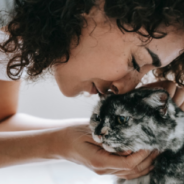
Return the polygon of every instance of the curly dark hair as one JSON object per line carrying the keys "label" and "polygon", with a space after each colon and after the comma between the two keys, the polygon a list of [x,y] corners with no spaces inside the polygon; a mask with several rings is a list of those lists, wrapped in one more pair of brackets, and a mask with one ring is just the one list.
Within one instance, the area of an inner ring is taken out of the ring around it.
{"label": "curly dark hair", "polygon": [[[8,53],[16,53],[13,58],[9,62],[7,68],[7,73],[10,78],[14,80],[19,79],[24,68],[27,68],[27,73],[31,78],[35,78],[41,74],[44,70],[49,68],[53,65],[59,63],[59,58],[65,58],[65,62],[69,61],[70,53],[70,45],[72,40],[75,40],[76,46],[80,41],[81,29],[86,25],[84,14],[89,14],[92,7],[99,5],[100,0],[15,0],[15,8],[12,20],[8,24],[7,28],[10,35],[8,40],[0,46],[1,50]],[[121,31],[136,32],[140,34],[139,29],[143,26],[147,31],[148,35],[142,35],[149,39],[154,38],[158,39],[164,37],[165,33],[158,33],[157,27],[163,22],[166,26],[177,24],[184,25],[184,0],[104,0],[104,11],[107,16],[108,17],[116,19],[117,25]],[[173,73],[175,82],[180,85],[184,85],[184,53],[181,53],[179,57],[168,66],[155,70],[155,75],[159,78],[167,78],[168,74]],[[128,25],[132,28],[128,30],[124,25]]]}

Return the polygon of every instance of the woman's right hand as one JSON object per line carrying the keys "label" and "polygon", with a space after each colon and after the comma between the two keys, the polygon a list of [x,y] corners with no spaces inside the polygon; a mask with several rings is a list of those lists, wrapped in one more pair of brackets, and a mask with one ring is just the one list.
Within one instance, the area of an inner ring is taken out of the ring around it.
{"label": "woman's right hand", "polygon": [[[98,174],[102,175],[103,174],[110,174],[115,175],[121,178],[128,179],[133,179],[147,174],[153,168],[152,163],[158,154],[157,150],[153,152],[147,151],[142,150],[136,153],[131,154],[127,156],[120,155],[116,155],[108,152],[103,149],[101,145],[97,143],[93,140],[91,135],[91,131],[88,124],[83,125],[78,125],[70,126],[62,130],[62,132],[57,132],[59,133],[56,137],[54,146],[57,153],[61,153],[62,157],[68,160],[85,166],[92,170]],[[62,143],[59,142],[62,141]]]}

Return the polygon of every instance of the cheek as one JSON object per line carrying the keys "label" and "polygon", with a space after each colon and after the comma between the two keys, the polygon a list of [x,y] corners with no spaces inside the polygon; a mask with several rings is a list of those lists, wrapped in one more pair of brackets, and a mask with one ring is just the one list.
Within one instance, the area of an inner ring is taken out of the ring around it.
{"label": "cheek", "polygon": [[89,125],[92,132],[94,132],[96,127],[97,127],[99,123],[91,120]]}
{"label": "cheek", "polygon": [[70,60],[65,65],[60,72],[64,75],[69,75],[68,78],[72,77],[81,81],[88,81],[94,78],[98,78],[107,81],[115,81],[119,79],[124,77],[129,71],[128,64],[124,61],[127,61],[127,59],[112,57],[108,56],[108,54],[102,57],[102,55],[100,54],[95,53],[94,56],[88,57],[91,55],[87,55],[81,58],[79,54],[77,58],[76,56],[75,58],[71,56]]}
{"label": "cheek", "polygon": [[[55,78],[59,88],[63,95],[67,97],[73,97],[79,94],[80,92],[80,86],[77,84],[80,82],[73,80],[71,79],[73,78],[57,75],[55,75]],[[75,77],[74,79],[76,79]]]}
{"label": "cheek", "polygon": [[[130,48],[127,46],[125,47],[121,39],[121,42],[119,38],[118,39],[116,42],[107,39],[112,36],[110,34],[108,38],[107,34],[106,36],[90,40],[90,41],[84,44],[82,39],[80,44],[76,48],[72,50],[71,56],[69,61],[73,66],[73,68],[79,72],[83,77],[81,77],[85,80],[88,78],[99,78],[103,80],[114,81],[119,79],[126,75],[128,71],[128,60],[130,57]],[[94,44],[90,45],[93,40]],[[85,39],[89,39],[88,37],[86,38],[85,36]]]}
{"label": "cheek", "polygon": [[[143,66],[145,67],[141,68],[141,72],[140,73],[135,70],[132,71],[128,73],[121,79],[114,82],[113,83],[117,88],[118,86],[119,92],[119,94],[123,94],[128,92],[134,89],[135,89],[135,88],[141,81],[144,75],[149,71],[153,69],[153,66]],[[150,78],[149,76],[149,81],[151,81],[155,78],[154,77]]]}
{"label": "cheek", "polygon": [[122,67],[124,66],[120,66],[118,67],[112,67],[105,70],[104,69],[104,73],[100,74],[102,75],[101,78],[108,81],[116,81],[125,77],[129,72],[126,66]]}
{"label": "cheek", "polygon": [[133,126],[125,129],[122,129],[121,133],[124,138],[127,139],[131,139],[132,140],[137,138],[135,137],[139,137],[141,131],[139,127]]}
{"label": "cheek", "polygon": [[99,78],[106,81],[116,81],[122,78],[128,74],[129,72],[128,66],[124,63],[121,60],[120,62],[118,61],[114,62],[113,60],[112,62],[107,60],[105,61],[107,62],[101,62],[101,64],[99,65],[95,64],[91,66],[91,70],[95,71],[93,73],[92,71],[93,77],[94,78]]}

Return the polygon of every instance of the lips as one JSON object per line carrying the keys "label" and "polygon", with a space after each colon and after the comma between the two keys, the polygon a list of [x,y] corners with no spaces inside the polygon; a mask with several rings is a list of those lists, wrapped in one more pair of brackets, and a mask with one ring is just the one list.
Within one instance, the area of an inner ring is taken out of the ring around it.
{"label": "lips", "polygon": [[99,93],[94,83],[93,82],[92,88],[90,94],[98,94]]}
{"label": "lips", "polygon": [[93,84],[93,88],[92,86],[91,94],[105,94],[102,90],[96,87],[94,83]]}

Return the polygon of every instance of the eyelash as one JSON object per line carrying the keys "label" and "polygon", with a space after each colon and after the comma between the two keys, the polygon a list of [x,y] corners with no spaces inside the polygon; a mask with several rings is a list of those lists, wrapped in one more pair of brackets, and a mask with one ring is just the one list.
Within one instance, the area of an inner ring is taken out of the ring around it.
{"label": "eyelash", "polygon": [[136,71],[140,72],[140,68],[137,64],[134,57],[132,55],[132,62],[133,66]]}

